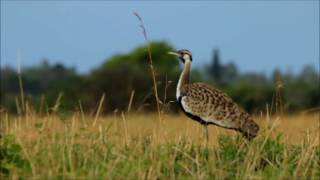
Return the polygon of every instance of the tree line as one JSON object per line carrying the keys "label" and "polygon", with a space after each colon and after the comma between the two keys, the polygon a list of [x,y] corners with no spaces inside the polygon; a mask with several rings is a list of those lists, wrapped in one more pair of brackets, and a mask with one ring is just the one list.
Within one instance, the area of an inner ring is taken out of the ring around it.
{"label": "tree line", "polygon": [[[128,53],[115,55],[107,59],[98,67],[85,74],[78,73],[74,67],[67,67],[61,63],[51,64],[45,59],[40,63],[31,67],[24,68],[21,74],[25,99],[29,107],[39,111],[46,112],[54,111],[58,103],[60,111],[73,111],[81,108],[85,111],[92,111],[97,108],[102,97],[106,97],[101,105],[103,112],[127,111],[129,106],[132,111],[144,112],[156,110],[152,79],[149,66],[148,53],[145,46],[140,46]],[[225,64],[221,63],[219,49],[214,49],[212,59],[210,63],[200,68],[192,68],[192,81],[205,81],[224,91],[247,110],[254,113],[259,113],[267,109],[271,112],[295,112],[302,111],[319,106],[320,97],[318,89],[319,74],[313,66],[307,65],[298,73],[282,72],[276,69],[271,76],[258,73],[240,73],[236,65],[231,62]],[[175,90],[181,67],[175,58],[166,53],[174,49],[171,45],[165,42],[151,42],[151,46],[153,62],[156,74],[158,93],[162,109],[171,112],[176,112],[178,108],[175,102]],[[20,102],[20,87],[16,70],[10,67],[1,67],[1,89],[0,93],[1,103],[1,108],[16,114]]]}

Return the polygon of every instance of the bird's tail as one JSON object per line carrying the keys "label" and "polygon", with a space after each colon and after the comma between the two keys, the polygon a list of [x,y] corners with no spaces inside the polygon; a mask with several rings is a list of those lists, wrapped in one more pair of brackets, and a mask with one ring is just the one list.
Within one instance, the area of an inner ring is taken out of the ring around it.
{"label": "bird's tail", "polygon": [[259,126],[251,119],[247,119],[246,121],[243,121],[243,123],[241,123],[239,130],[243,135],[245,137],[249,140],[250,140],[257,136],[259,130]]}

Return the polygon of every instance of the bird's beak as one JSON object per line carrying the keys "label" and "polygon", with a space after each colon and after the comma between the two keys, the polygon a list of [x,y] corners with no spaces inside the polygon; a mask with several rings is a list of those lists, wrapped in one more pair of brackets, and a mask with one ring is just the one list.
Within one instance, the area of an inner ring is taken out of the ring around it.
{"label": "bird's beak", "polygon": [[168,54],[178,56],[180,56],[180,54],[176,52],[168,52]]}

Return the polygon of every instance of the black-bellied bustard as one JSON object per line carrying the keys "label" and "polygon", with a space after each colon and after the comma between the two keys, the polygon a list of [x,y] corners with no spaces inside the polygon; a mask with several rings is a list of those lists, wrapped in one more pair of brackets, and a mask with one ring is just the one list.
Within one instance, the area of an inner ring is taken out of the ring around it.
{"label": "black-bellied bustard", "polygon": [[181,108],[186,115],[192,119],[197,121],[203,125],[205,129],[206,140],[208,141],[208,129],[207,127],[210,123],[221,127],[238,131],[242,133],[246,137],[250,139],[254,138],[257,134],[259,130],[259,127],[248,113],[234,102],[231,98],[224,93],[219,90],[208,85],[203,83],[190,83],[190,72],[192,60],[192,55],[190,51],[185,49],[174,52],[169,52],[169,54],[175,55],[184,63],[184,67],[179,79],[176,92],[176,97],[179,104]]}

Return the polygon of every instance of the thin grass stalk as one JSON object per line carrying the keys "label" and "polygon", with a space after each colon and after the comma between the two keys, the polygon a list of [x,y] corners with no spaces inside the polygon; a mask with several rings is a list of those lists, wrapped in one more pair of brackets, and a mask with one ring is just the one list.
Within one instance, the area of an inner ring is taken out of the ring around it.
{"label": "thin grass stalk", "polygon": [[61,97],[62,99],[63,94],[64,93],[60,92],[53,107],[52,108],[52,112],[56,113],[56,111],[57,113],[60,106],[61,102]]}
{"label": "thin grass stalk", "polygon": [[16,55],[17,65],[17,72],[19,84],[20,94],[20,98],[22,110],[22,114],[25,110],[24,93],[23,84],[21,72],[21,56],[20,49],[17,49]]}
{"label": "thin grass stalk", "polygon": [[161,116],[161,112],[160,108],[158,92],[157,83],[155,75],[155,70],[154,70],[152,57],[150,44],[147,36],[146,29],[144,25],[144,23],[142,17],[136,12],[132,13],[137,17],[141,24],[140,25],[141,29],[142,27],[142,32],[147,45],[148,55],[149,59],[149,63],[152,76],[153,83],[154,89],[154,93],[156,101],[158,116],[160,124],[160,128],[161,128],[162,120]]}
{"label": "thin grass stalk", "polygon": [[20,90],[20,99],[21,97],[20,102],[21,100],[22,114],[25,110],[25,106],[24,97],[24,91],[23,86],[22,77],[20,73],[18,73],[18,77]]}
{"label": "thin grass stalk", "polygon": [[276,78],[277,78],[276,81],[276,101],[277,113],[281,115],[282,115],[283,111],[282,99],[281,94],[281,89],[283,86],[281,79],[281,75],[279,73]]}
{"label": "thin grass stalk", "polygon": [[105,93],[104,92],[99,102],[99,105],[97,110],[95,116],[93,124],[93,127],[95,127],[97,120],[100,114],[101,110],[105,97]]}
{"label": "thin grass stalk", "polygon": [[281,89],[283,86],[281,79],[281,76],[279,72],[277,73],[276,73],[274,81],[274,88],[275,90],[273,95],[272,100],[270,111],[270,112],[275,114],[276,115],[281,115],[283,113],[283,109],[281,93]]}
{"label": "thin grass stalk", "polygon": [[132,89],[129,102],[127,110],[128,114],[129,113],[131,109],[133,100],[135,93],[134,89],[133,91]]}
{"label": "thin grass stalk", "polygon": [[315,107],[304,110],[301,112],[300,113],[300,114],[305,115],[309,113],[317,113],[318,115],[319,121],[320,119],[320,105],[319,107]]}
{"label": "thin grass stalk", "polygon": [[173,81],[168,81],[168,78],[166,74],[165,84],[164,95],[163,99],[163,103],[162,110],[160,111],[164,112],[164,107],[168,107],[170,104],[170,100],[167,104],[167,96],[168,92],[167,94],[168,89],[172,82]]}
{"label": "thin grass stalk", "polygon": [[270,105],[266,104],[266,119],[269,124],[270,121],[270,115],[269,106]]}
{"label": "thin grass stalk", "polygon": [[123,112],[122,111],[121,115],[123,123],[124,130],[125,134],[125,144],[127,147],[128,143],[128,132],[125,116]]}
{"label": "thin grass stalk", "polygon": [[82,106],[80,99],[78,102],[81,116],[82,124],[83,122],[84,127],[87,127],[87,123],[86,122],[85,117]]}
{"label": "thin grass stalk", "polygon": [[30,116],[30,112],[29,108],[30,110],[29,105],[27,100],[25,103],[25,117],[24,115],[25,119],[25,122],[28,127],[28,124]]}
{"label": "thin grass stalk", "polygon": [[15,97],[15,102],[17,110],[18,115],[21,115],[21,109],[18,97]]}

